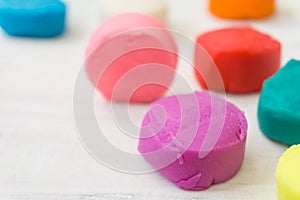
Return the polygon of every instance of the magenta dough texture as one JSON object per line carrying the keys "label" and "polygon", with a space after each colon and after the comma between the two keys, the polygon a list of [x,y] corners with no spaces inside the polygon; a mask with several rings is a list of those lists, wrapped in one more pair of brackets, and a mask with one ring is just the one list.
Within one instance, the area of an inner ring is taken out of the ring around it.
{"label": "magenta dough texture", "polygon": [[188,190],[203,190],[207,189],[213,184],[224,182],[234,176],[239,170],[243,162],[245,150],[247,131],[247,121],[242,111],[232,104],[218,97],[211,95],[206,92],[196,92],[192,94],[172,96],[157,101],[151,104],[151,108],[143,120],[138,149],[145,159],[160,173],[179,187]]}

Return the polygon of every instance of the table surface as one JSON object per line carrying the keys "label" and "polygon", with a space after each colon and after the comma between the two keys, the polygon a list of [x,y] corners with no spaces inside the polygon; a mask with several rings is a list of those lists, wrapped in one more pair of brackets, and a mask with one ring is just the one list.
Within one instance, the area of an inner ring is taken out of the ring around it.
{"label": "table surface", "polygon": [[[237,95],[227,95],[227,99],[243,109],[249,122],[249,132],[245,160],[241,170],[236,176],[226,183],[213,186],[209,190],[201,192],[192,192],[180,190],[157,173],[150,173],[137,175],[118,172],[102,165],[89,155],[81,143],[76,131],[73,115],[73,94],[75,82],[84,60],[84,50],[90,35],[101,21],[101,9],[97,0],[68,0],[68,30],[63,36],[55,39],[12,38],[0,32],[0,95],[0,199],[44,199],[85,200],[104,199],[130,200],[145,199],[188,199],[192,200],[213,199],[271,199],[276,199],[275,169],[279,157],[287,147],[268,140],[261,133],[258,127],[256,116],[257,105],[259,94]],[[279,0],[277,14],[267,19],[255,21],[238,21],[224,20],[211,16],[207,10],[207,1],[187,0],[171,0],[168,26],[192,38],[198,34],[211,29],[241,24],[251,25],[264,32],[269,33],[282,42],[283,47],[282,64],[286,63],[290,58],[300,58],[299,52],[300,44],[300,0]],[[126,139],[119,140],[125,136],[118,137],[120,131],[114,126],[108,104],[98,95],[95,102],[99,119],[105,130],[110,130],[106,135],[112,143],[136,152],[136,141],[127,143]],[[192,70],[186,70],[186,63],[180,62],[179,71],[189,82],[194,90],[200,90],[192,74]],[[129,109],[134,121],[139,124],[148,106],[137,106],[131,105]],[[172,87],[176,93],[182,92],[176,81]],[[179,47],[184,50],[179,40]],[[104,109],[108,112],[98,112]]]}

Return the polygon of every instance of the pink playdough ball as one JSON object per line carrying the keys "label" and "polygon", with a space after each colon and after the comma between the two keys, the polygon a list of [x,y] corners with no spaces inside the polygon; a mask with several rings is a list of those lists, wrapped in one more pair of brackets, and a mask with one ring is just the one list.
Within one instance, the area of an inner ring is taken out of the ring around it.
{"label": "pink playdough ball", "polygon": [[92,36],[86,49],[86,60],[85,65],[87,74],[89,79],[92,83],[103,95],[108,100],[124,102],[150,102],[163,96],[170,86],[174,78],[178,58],[177,53],[177,47],[174,38],[164,24],[152,17],[147,15],[135,13],[126,13],[111,17],[104,22],[95,32]]}

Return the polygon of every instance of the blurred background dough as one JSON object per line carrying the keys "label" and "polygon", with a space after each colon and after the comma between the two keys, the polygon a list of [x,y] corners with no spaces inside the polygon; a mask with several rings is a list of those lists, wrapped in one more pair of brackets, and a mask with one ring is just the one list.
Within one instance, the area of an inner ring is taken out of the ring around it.
{"label": "blurred background dough", "polygon": [[101,13],[104,18],[106,18],[113,15],[126,12],[137,12],[146,14],[151,15],[159,19],[165,23],[168,12],[168,6],[166,1],[164,0],[111,0],[101,0],[100,4],[102,9]]}

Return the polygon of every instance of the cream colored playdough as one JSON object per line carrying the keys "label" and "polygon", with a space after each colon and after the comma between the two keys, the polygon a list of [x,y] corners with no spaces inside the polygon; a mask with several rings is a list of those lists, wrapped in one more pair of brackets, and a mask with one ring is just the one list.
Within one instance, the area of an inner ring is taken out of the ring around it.
{"label": "cream colored playdough", "polygon": [[165,21],[168,11],[168,9],[166,1],[162,0],[150,0],[152,1],[146,0],[102,0],[101,3],[102,11],[102,15],[105,19],[106,18],[113,15],[122,13],[127,12],[137,12],[146,14],[151,15],[161,20],[161,21]]}

